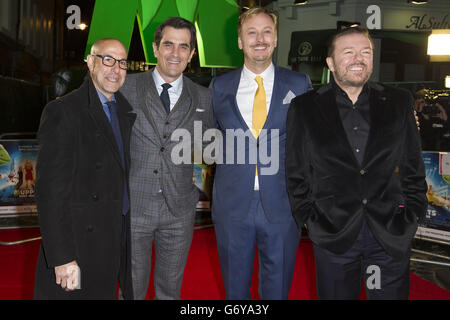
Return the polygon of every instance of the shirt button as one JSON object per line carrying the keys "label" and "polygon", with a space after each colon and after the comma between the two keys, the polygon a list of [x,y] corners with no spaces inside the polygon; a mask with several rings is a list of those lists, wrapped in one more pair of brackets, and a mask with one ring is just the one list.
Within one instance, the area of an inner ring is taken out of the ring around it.
{"label": "shirt button", "polygon": [[158,174],[158,170],[155,169],[153,172],[154,174]]}
{"label": "shirt button", "polygon": [[352,128],[354,129],[352,130],[357,131],[358,130],[358,126],[356,126]]}
{"label": "shirt button", "polygon": [[354,150],[358,153],[361,151],[359,150],[361,149],[357,148]]}
{"label": "shirt button", "polygon": [[362,202],[363,205],[366,205],[368,201],[366,200],[368,199],[363,199]]}
{"label": "shirt button", "polygon": [[160,151],[163,152],[164,152],[165,148],[163,147],[161,147]]}
{"label": "shirt button", "polygon": [[363,169],[361,171],[360,169],[360,174],[363,175],[367,172]]}

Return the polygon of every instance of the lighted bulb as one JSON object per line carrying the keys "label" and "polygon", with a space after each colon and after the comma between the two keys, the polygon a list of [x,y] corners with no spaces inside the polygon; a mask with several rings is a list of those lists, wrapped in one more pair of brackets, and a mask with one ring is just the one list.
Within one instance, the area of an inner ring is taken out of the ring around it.
{"label": "lighted bulb", "polygon": [[443,34],[431,34],[428,39],[428,49],[427,54],[430,55],[449,55],[450,53],[450,34],[446,34],[442,33]]}
{"label": "lighted bulb", "polygon": [[85,23],[81,23],[78,27],[78,29],[83,30],[84,30],[88,27],[87,26]]}

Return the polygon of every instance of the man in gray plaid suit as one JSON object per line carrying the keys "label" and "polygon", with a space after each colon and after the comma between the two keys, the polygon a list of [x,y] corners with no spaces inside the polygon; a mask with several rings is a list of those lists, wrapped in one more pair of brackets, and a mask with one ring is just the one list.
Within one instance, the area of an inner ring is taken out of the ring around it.
{"label": "man in gray plaid suit", "polygon": [[177,17],[168,19],[156,29],[153,50],[158,63],[155,68],[143,73],[128,75],[121,91],[133,107],[137,117],[131,136],[131,157],[130,180],[132,250],[132,274],[134,295],[135,299],[145,299],[151,271],[152,242],[155,246],[155,266],[154,275],[155,299],[180,299],[180,292],[184,270],[192,238],[196,205],[199,195],[193,181],[193,162],[176,164],[171,157],[173,148],[180,142],[170,139],[175,130],[183,132],[192,138],[189,152],[194,153],[194,123],[202,125],[202,132],[213,126],[211,95],[208,89],[196,84],[182,74],[194,54],[195,28],[192,23],[182,18]]}

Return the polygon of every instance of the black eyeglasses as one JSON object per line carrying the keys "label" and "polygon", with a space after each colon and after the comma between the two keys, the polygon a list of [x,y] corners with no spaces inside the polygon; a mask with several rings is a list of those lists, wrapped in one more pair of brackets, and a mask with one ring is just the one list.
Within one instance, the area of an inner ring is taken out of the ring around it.
{"label": "black eyeglasses", "polygon": [[125,70],[127,70],[128,66],[128,61],[125,59],[120,59],[122,60],[115,59],[115,58],[108,55],[102,55],[96,54],[93,56],[100,57],[102,60],[103,65],[110,67],[113,67],[117,61],[119,64],[119,68]]}

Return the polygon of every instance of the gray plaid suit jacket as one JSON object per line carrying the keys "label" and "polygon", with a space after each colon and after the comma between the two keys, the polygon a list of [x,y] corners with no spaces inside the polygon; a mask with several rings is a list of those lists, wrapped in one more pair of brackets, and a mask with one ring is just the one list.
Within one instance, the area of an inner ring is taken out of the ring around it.
{"label": "gray plaid suit jacket", "polygon": [[157,91],[152,75],[153,69],[146,72],[128,75],[124,84],[120,90],[131,105],[137,116],[132,132],[130,144],[131,150],[130,183],[131,217],[157,214],[161,207],[158,201],[163,198],[168,209],[175,216],[192,215],[199,197],[198,191],[193,182],[193,160],[186,164],[174,164],[171,158],[172,150],[180,141],[171,141],[171,134],[177,129],[183,129],[190,133],[192,158],[194,153],[194,121],[201,121],[202,133],[213,126],[213,117],[210,90],[195,83],[183,75],[183,87],[181,95],[177,103],[167,116]]}

